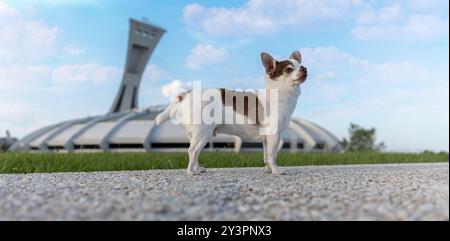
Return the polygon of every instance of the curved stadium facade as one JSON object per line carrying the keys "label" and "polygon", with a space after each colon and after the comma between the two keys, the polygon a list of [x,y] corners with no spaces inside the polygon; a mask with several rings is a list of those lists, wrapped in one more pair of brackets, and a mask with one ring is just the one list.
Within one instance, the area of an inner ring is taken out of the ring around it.
{"label": "curved stadium facade", "polygon": [[[17,141],[10,149],[14,151],[56,151],[75,152],[98,151],[186,151],[189,146],[189,142],[181,126],[175,125],[168,121],[160,125],[156,125],[154,119],[166,106],[156,106],[143,109],[138,108],[138,98],[139,88],[143,72],[154,49],[165,32],[165,30],[149,24],[131,19],[130,26],[127,58],[123,78],[117,95],[108,114],[71,120],[41,128]],[[314,123],[304,119],[292,118],[288,128],[282,135],[281,150],[294,152],[301,151],[331,151],[336,152],[341,150],[336,137],[328,131]],[[262,144],[243,140],[236,136],[218,134],[206,145],[205,150],[236,151],[253,151],[262,149]]]}

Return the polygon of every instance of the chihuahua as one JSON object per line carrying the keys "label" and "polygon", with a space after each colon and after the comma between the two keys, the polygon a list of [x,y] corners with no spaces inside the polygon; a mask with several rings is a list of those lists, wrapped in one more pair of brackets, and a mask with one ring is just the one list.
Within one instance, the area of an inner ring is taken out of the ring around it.
{"label": "chihuahua", "polygon": [[[301,92],[300,85],[305,82],[308,74],[306,68],[301,65],[302,57],[299,51],[294,51],[287,60],[279,61],[267,53],[261,53],[261,60],[265,70],[265,98],[252,92],[245,92],[223,89],[216,89],[202,90],[202,94],[209,91],[209,96],[217,97],[219,101],[214,104],[210,101],[203,98],[199,102],[195,102],[195,91],[184,92],[177,95],[174,101],[162,112],[156,118],[157,125],[172,118],[179,119],[190,141],[190,146],[188,150],[189,160],[187,171],[188,175],[195,175],[205,172],[205,168],[200,167],[198,160],[199,154],[212,137],[219,133],[236,135],[246,140],[259,141],[263,143],[264,161],[267,172],[274,174],[283,174],[276,162],[280,141],[281,134],[288,126]],[[218,121],[192,121],[195,110],[203,111],[210,113],[212,109],[219,114]],[[271,114],[276,118],[266,118],[270,98],[270,106]],[[261,129],[270,125],[272,131],[261,131]],[[231,121],[239,118],[244,119],[245,122]],[[270,91],[278,93],[275,95],[267,95]],[[274,98],[277,108],[272,107]],[[223,107],[219,110],[210,107]]]}

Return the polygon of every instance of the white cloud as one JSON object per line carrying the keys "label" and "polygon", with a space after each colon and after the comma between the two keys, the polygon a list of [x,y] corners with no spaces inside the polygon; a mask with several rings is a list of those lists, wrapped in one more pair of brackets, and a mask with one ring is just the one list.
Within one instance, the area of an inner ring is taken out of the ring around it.
{"label": "white cloud", "polygon": [[404,86],[408,86],[412,84],[423,83],[431,78],[431,73],[423,66],[415,63],[409,62],[403,61],[405,62],[396,62],[394,63],[390,62],[379,64],[374,66],[373,71],[373,76],[384,83],[393,84],[401,84]]}
{"label": "white cloud", "polygon": [[63,65],[52,67],[46,65],[12,65],[0,66],[0,91],[6,91],[10,92],[15,91],[25,91],[48,88],[56,88],[60,90],[77,87],[97,85],[103,85],[107,83],[118,83],[122,75],[123,69],[111,66],[104,66],[93,63],[87,64]]}
{"label": "white cloud", "polygon": [[428,5],[419,1],[412,1],[407,4],[402,5],[398,4],[382,7],[378,9],[370,7],[361,13],[356,22],[356,25],[352,28],[351,33],[354,38],[360,40],[370,40],[385,39],[389,40],[394,39],[427,39],[448,36],[449,23],[448,19],[438,17],[435,13],[438,11],[434,10],[417,9],[419,5]]}
{"label": "white cloud", "polygon": [[402,9],[400,5],[398,4],[397,4],[389,6],[383,7],[377,12],[375,10],[371,9],[365,11],[361,13],[357,20],[357,24],[363,24],[384,23],[388,23],[393,21],[398,20],[402,13]]}
{"label": "white cloud", "polygon": [[11,7],[2,1],[0,1],[0,53],[6,53],[6,58],[0,58],[0,63],[4,63],[13,61],[23,63],[41,59],[41,58],[50,56],[54,53],[56,46],[56,40],[61,32],[60,28],[56,26],[50,26],[40,19],[35,19],[21,14]]}
{"label": "white cloud", "polygon": [[391,88],[403,88],[416,87],[419,85],[429,85],[438,79],[442,79],[441,74],[433,73],[424,66],[420,64],[408,61],[373,63],[366,59],[361,58],[339,49],[334,46],[322,46],[313,48],[301,48],[301,52],[303,57],[303,65],[307,67],[310,76],[310,80],[306,82],[306,88],[316,88],[311,90],[315,93],[315,97],[321,99],[326,98],[326,94],[319,90],[322,88],[335,88],[341,92],[342,87],[355,92],[360,87],[362,92],[380,88],[385,89],[387,85]]}
{"label": "white cloud", "polygon": [[402,12],[401,6],[397,4],[389,6],[388,6],[381,8],[378,18],[379,21],[382,22],[390,22],[398,20],[401,16]]}
{"label": "white cloud", "polygon": [[[14,91],[47,87],[64,88],[69,88],[78,87],[82,85],[99,85],[107,83],[118,83],[124,71],[120,68],[112,66],[105,66],[94,63],[88,64],[84,64],[62,65],[51,67],[47,65],[0,65],[0,90],[5,91]],[[149,65],[143,76],[143,81],[159,81],[167,77],[166,73],[157,65]]]}
{"label": "white cloud", "polygon": [[51,68],[45,65],[32,65],[28,66],[20,65],[15,65],[1,66],[0,64],[0,90],[6,91],[21,90],[33,87],[40,84],[43,85],[45,81],[49,80],[51,75]]}
{"label": "white cloud", "polygon": [[3,101],[1,102],[0,103],[0,118],[1,122],[18,122],[23,123],[25,119],[25,121],[30,119],[30,114],[32,110],[31,105],[27,102],[20,101],[14,102]]}
{"label": "white cloud", "polygon": [[448,12],[449,5],[449,1],[447,0],[408,0],[406,5],[410,8],[415,11],[439,11]]}
{"label": "white cloud", "polygon": [[448,9],[448,0],[433,0],[429,1],[411,0],[398,1],[394,4],[378,6],[376,2],[352,0],[334,0],[330,1],[320,0],[315,1],[301,0],[274,0],[270,1],[256,0],[249,0],[239,7],[208,7],[195,3],[184,6],[182,18],[186,25],[196,36],[201,35],[214,37],[253,36],[274,34],[283,30],[292,31],[303,31],[307,29],[327,28],[331,25],[341,21],[351,20],[355,22],[355,26],[350,31],[353,37],[360,40],[385,39],[401,39],[414,38],[424,39],[448,36],[448,11],[442,9]]}
{"label": "white cloud", "polygon": [[22,4],[35,5],[39,4],[39,6],[54,7],[77,6],[89,6],[98,7],[102,5],[106,1],[102,0],[21,0]]}
{"label": "white cloud", "polygon": [[91,83],[98,84],[108,82],[117,82],[121,76],[123,72],[120,68],[109,66],[103,66],[98,64],[92,63],[87,64],[75,65],[63,65],[56,68],[52,71],[52,81],[57,85],[79,85],[85,83]]}
{"label": "white cloud", "polygon": [[333,66],[333,68],[343,71],[347,70],[364,69],[369,66],[369,61],[367,60],[356,57],[349,53],[342,51],[334,46],[320,46],[313,48],[303,48],[299,51],[302,53],[303,65],[308,66],[308,68],[315,68],[322,71],[324,67],[329,67]]}
{"label": "white cloud", "polygon": [[[347,99],[362,101],[368,98],[375,94],[379,95],[379,103],[386,103],[382,100],[385,89],[394,89],[417,88],[422,85],[431,85],[436,77],[423,65],[407,61],[376,63],[372,63],[368,60],[339,49],[334,46],[320,46],[313,48],[300,48],[303,58],[303,65],[307,67],[310,76],[303,86],[302,97],[307,102],[319,106],[323,105],[328,106],[332,103],[338,103]],[[347,122],[352,120],[346,118]],[[341,118],[345,118],[344,114]]]}
{"label": "white cloud", "polygon": [[6,4],[5,2],[1,1],[0,2],[0,17],[5,16],[9,17],[17,15],[17,11],[11,7]]}
{"label": "white cloud", "polygon": [[172,82],[165,85],[161,87],[161,91],[164,96],[167,97],[171,97],[177,94],[178,93],[190,90],[191,88],[192,90],[192,84],[190,83],[184,83],[179,80],[173,80]]}
{"label": "white cloud", "polygon": [[407,24],[400,30],[407,36],[423,38],[429,38],[441,36],[448,36],[449,30],[449,23],[448,19],[446,20],[440,19],[434,16],[430,15],[412,15],[409,19]]}
{"label": "white cloud", "polygon": [[187,22],[195,20],[200,20],[198,19],[194,19],[200,17],[204,12],[206,10],[202,5],[195,3],[191,4],[190,4],[184,7],[183,12],[183,20]]}
{"label": "white cloud", "polygon": [[[191,89],[190,85],[174,79],[174,77],[159,66],[150,63],[147,67],[142,79],[141,84],[139,98],[140,96],[140,103],[144,103],[149,106],[167,104],[167,99],[163,97],[170,97],[174,90],[178,88],[183,89]],[[171,80],[174,80],[166,84],[161,83],[166,83]]]}
{"label": "white cloud", "polygon": [[78,84],[101,83],[109,81],[115,81],[120,78],[122,70],[116,67],[99,65],[94,63],[82,64],[51,65],[45,64],[47,58],[55,56],[57,54],[62,55],[66,54],[73,55],[78,55],[83,53],[85,49],[72,45],[62,45],[65,47],[59,47],[58,38],[62,31],[58,26],[51,26],[39,18],[34,14],[29,15],[25,12],[20,12],[0,0],[0,89],[9,91],[21,89],[22,90],[40,87],[56,87],[73,86]]}
{"label": "white cloud", "polygon": [[216,64],[224,62],[228,57],[228,52],[224,49],[220,48],[216,48],[210,45],[200,43],[192,49],[187,58],[187,66],[192,69],[200,68],[204,66]]}
{"label": "white cloud", "polygon": [[156,82],[161,81],[161,80],[166,78],[168,74],[162,69],[157,65],[153,64],[149,64],[146,68],[145,73],[144,71],[143,80],[141,81],[146,81],[147,79],[151,82]]}
{"label": "white cloud", "polygon": [[325,72],[318,75],[317,76],[315,79],[320,81],[323,80],[336,78],[337,75],[335,71],[327,71],[329,72]]}
{"label": "white cloud", "polygon": [[72,45],[68,45],[63,48],[63,50],[64,52],[70,55],[76,56],[84,53],[85,51],[85,49]]}
{"label": "white cloud", "polygon": [[358,5],[357,1],[345,0],[319,0],[315,1],[303,0],[273,0],[269,1],[261,0],[250,0],[243,5],[237,8],[233,7],[229,8],[221,7],[206,7],[195,3],[185,6],[183,13],[183,19],[188,27],[196,31],[200,31],[212,36],[218,37],[239,35],[240,36],[262,35],[274,33],[285,27],[292,27],[296,29],[316,23],[325,20],[332,20],[339,19],[346,16],[349,10],[352,5]]}
{"label": "white cloud", "polygon": [[442,20],[436,17],[429,15],[411,15],[406,23],[398,25],[370,25],[356,26],[351,32],[353,37],[360,40],[387,39],[401,39],[414,38],[425,39],[448,36],[448,32],[449,24],[448,20]]}

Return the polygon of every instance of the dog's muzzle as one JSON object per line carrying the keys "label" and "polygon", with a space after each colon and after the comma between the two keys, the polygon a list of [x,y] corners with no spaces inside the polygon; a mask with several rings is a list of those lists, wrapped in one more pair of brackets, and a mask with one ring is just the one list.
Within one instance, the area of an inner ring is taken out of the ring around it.
{"label": "dog's muzzle", "polygon": [[301,83],[305,82],[306,79],[308,75],[307,68],[303,66],[301,66],[300,69],[300,77],[295,81],[298,82],[301,84]]}

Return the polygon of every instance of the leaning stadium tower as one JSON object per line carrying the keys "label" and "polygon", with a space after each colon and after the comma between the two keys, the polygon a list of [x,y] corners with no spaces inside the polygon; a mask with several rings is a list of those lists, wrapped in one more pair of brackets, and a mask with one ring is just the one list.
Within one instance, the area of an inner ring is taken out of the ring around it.
{"label": "leaning stadium tower", "polygon": [[[130,19],[130,25],[127,54],[123,77],[120,87],[108,113],[108,114],[71,120],[44,127],[33,132],[13,144],[9,150],[14,151],[23,151],[46,152],[51,151],[74,152],[105,151],[186,151],[189,146],[189,141],[185,135],[183,129],[169,121],[157,126],[154,118],[163,110],[165,106],[155,106],[141,109],[138,102],[139,88],[143,73],[150,58],[155,48],[166,30],[144,22]],[[296,118],[291,121],[288,128],[282,135],[282,142],[280,146],[282,150],[294,152],[301,151],[340,151],[341,149],[335,136],[325,129],[314,123],[303,119]],[[219,134],[206,145],[205,149],[212,151],[216,150],[227,151],[256,151],[262,148],[261,143],[248,142],[238,137],[224,134]]]}

